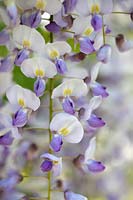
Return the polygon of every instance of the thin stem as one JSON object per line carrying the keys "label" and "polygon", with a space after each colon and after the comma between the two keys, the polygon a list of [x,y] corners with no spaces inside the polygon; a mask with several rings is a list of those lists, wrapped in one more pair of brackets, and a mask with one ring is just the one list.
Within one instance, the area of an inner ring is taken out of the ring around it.
{"label": "thin stem", "polygon": [[45,179],[43,178],[47,179],[47,177],[37,176],[23,176],[23,178],[40,178]]}
{"label": "thin stem", "polygon": [[74,34],[76,33],[73,31],[67,30],[63,29],[65,30],[62,30],[62,32],[66,32]]}
{"label": "thin stem", "polygon": [[[53,102],[51,97],[52,95],[53,86],[54,82],[52,81],[55,81],[51,78],[50,80],[49,78],[49,92],[50,90],[49,97],[49,125],[52,119],[53,111]],[[51,200],[51,171],[49,171],[48,174],[48,200]],[[50,128],[49,130],[49,143],[51,142],[52,138],[52,134]],[[50,41],[52,44],[53,40],[53,34],[54,33],[50,32]],[[53,17],[51,14],[50,21],[51,22],[53,21]],[[51,149],[49,147],[49,153],[51,153]]]}
{"label": "thin stem", "polygon": [[112,12],[112,14],[129,14],[130,16],[130,13],[126,12],[121,12],[117,11],[119,12]]}
{"label": "thin stem", "polygon": [[105,35],[104,24],[104,18],[102,14],[102,28],[103,40],[103,44],[107,43],[106,42],[105,36],[107,35]]}
{"label": "thin stem", "polygon": [[31,130],[44,131],[44,130],[48,131],[50,129],[46,128],[34,127],[26,127],[22,129],[25,130]]}

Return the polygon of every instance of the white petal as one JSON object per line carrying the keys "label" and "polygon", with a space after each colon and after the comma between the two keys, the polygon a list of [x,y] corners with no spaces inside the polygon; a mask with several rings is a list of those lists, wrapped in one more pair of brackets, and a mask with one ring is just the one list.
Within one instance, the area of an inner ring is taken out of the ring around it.
{"label": "white petal", "polygon": [[23,25],[21,25],[17,26],[17,27],[13,29],[13,39],[15,43],[16,47],[20,49],[23,48],[23,44],[24,40],[29,41],[30,45],[29,49],[33,50],[34,51],[42,54],[45,50],[45,41],[41,34],[35,29],[33,29],[27,26]]}
{"label": "white petal", "polygon": [[86,0],[78,0],[76,6],[75,11],[76,9],[77,13],[83,16],[87,16],[89,14],[89,10],[88,1]]}
{"label": "white petal", "polygon": [[42,69],[44,72],[44,77],[51,78],[55,76],[57,72],[55,64],[50,61],[49,60],[42,57],[33,57],[35,58],[31,58],[24,60],[24,61],[21,66],[21,71],[28,77],[34,78],[36,76],[35,71],[36,73],[36,69]]}
{"label": "white petal", "polygon": [[79,35],[83,33],[87,27],[90,27],[88,26],[92,27],[89,22],[90,22],[90,17],[86,16],[88,17],[80,16],[78,17],[74,20],[74,21],[72,26],[70,30],[74,32],[75,32],[76,35]]}
{"label": "white petal", "polygon": [[98,63],[94,66],[92,67],[91,74],[91,82],[94,82],[97,78],[100,66],[101,66],[101,63],[100,62]]}
{"label": "white petal", "polygon": [[50,127],[51,131],[55,131],[59,133],[62,128],[66,128],[70,131],[68,135],[64,136],[64,141],[66,141],[70,143],[79,143],[83,137],[83,133],[84,134],[83,128],[81,124],[76,117],[66,113],[58,113],[60,114],[56,114],[53,118],[50,124]]}
{"label": "white petal", "polygon": [[20,133],[18,132],[18,128],[14,127],[11,128],[13,129],[11,129],[13,137],[17,139],[21,139],[22,137]]}
{"label": "white petal", "polygon": [[107,14],[112,12],[113,8],[113,1],[111,0],[100,0],[100,8],[102,13]]}
{"label": "white petal", "polygon": [[66,42],[62,41],[58,41],[53,43],[48,43],[45,48],[46,48],[47,54],[48,56],[50,51],[51,52],[53,50],[58,50],[56,51],[60,54],[58,55],[61,56],[67,53],[70,53],[71,52],[71,48],[69,44]]}
{"label": "white petal", "polygon": [[32,0],[28,1],[24,0],[16,0],[16,4],[20,9],[27,10],[33,8],[35,6],[36,0]]}
{"label": "white petal", "polygon": [[67,80],[65,81],[54,89],[52,94],[52,98],[60,97],[65,96],[64,94],[64,90],[69,89],[71,90],[71,95],[69,96],[73,96],[78,98],[79,97],[86,96],[88,92],[88,90],[87,86],[84,82],[83,80],[79,79],[70,79],[72,80]]}
{"label": "white petal", "polygon": [[85,155],[85,159],[84,162],[86,163],[88,159],[92,159],[94,156],[94,155],[96,148],[96,138],[95,137],[91,139],[89,143],[89,145],[85,152],[84,157]]}
{"label": "white petal", "polygon": [[40,105],[40,99],[31,91],[27,89],[25,89],[18,85],[15,85],[11,87],[7,90],[6,95],[10,103],[14,105],[18,105],[18,101],[20,98],[24,100],[25,106],[26,107],[31,109],[35,111],[36,110],[37,110]]}
{"label": "white petal", "polygon": [[1,7],[0,8],[0,16],[3,22],[8,26],[10,25],[10,19],[5,9]]}
{"label": "white petal", "polygon": [[78,79],[83,79],[87,77],[88,76],[88,72],[87,69],[84,68],[79,66],[75,66],[75,64],[71,63],[69,64],[67,64],[67,69],[69,70],[65,73],[64,77],[65,75],[65,78],[69,77],[73,78],[74,77]]}
{"label": "white petal", "polygon": [[60,163],[54,165],[52,170],[53,172],[54,177],[55,176],[59,176],[61,174],[62,168],[62,158],[59,158],[58,162]]}
{"label": "white petal", "polygon": [[46,9],[45,7],[46,12],[47,12],[51,15],[55,14],[61,10],[62,5],[60,1],[58,0],[46,0]]}

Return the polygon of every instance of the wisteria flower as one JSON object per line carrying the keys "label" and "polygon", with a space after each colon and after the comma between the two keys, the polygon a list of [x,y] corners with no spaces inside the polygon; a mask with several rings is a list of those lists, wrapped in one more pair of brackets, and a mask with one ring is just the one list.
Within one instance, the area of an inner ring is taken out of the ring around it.
{"label": "wisteria flower", "polygon": [[12,86],[7,90],[6,95],[9,101],[12,105],[17,106],[17,108],[28,108],[34,111],[35,111],[39,108],[40,104],[40,101],[38,97],[31,91],[27,89],[25,89],[18,85],[13,85],[15,86]]}
{"label": "wisteria flower", "polygon": [[24,60],[21,66],[21,71],[28,77],[34,78],[36,77],[37,79],[34,85],[34,90],[37,96],[42,96],[44,92],[46,83],[45,82],[44,78],[52,78],[56,75],[57,71],[55,66],[54,63],[53,63],[47,59],[37,56],[39,57],[35,57]]}
{"label": "wisteria flower", "polygon": [[30,50],[34,52],[42,54],[45,50],[45,41],[44,39],[38,31],[27,26],[23,25],[20,25],[15,28],[14,27],[13,34],[13,40],[15,44],[16,47],[21,50],[22,49]]}
{"label": "wisteria flower", "polygon": [[60,158],[53,155],[54,154],[47,153],[45,153],[40,156],[40,157],[44,159],[44,160],[41,165],[40,167],[43,172],[47,172],[51,170],[53,171],[53,175],[55,176],[59,176],[62,170],[62,159],[60,156]]}
{"label": "wisteria flower", "polygon": [[124,52],[129,50],[132,49],[133,49],[133,40],[127,40],[124,36],[123,34],[119,34],[115,37],[117,38],[115,39],[117,47],[120,52]]}
{"label": "wisteria flower", "polygon": [[58,134],[62,136],[64,142],[65,141],[71,143],[78,143],[82,140],[83,136],[84,133],[83,128],[81,124],[78,119],[74,116],[67,113],[58,113],[60,114],[56,114],[53,118],[50,124],[50,128],[52,132]]}

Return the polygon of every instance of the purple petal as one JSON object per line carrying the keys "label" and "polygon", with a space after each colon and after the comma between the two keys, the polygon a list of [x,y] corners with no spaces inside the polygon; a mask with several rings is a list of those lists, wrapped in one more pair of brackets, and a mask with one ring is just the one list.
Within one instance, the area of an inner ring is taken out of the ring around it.
{"label": "purple petal", "polygon": [[47,172],[51,170],[53,166],[53,165],[52,161],[48,160],[47,160],[43,161],[43,162],[40,167],[43,172]]}
{"label": "purple petal", "polygon": [[16,3],[12,4],[8,6],[7,7],[7,12],[10,19],[14,26],[15,24],[16,26],[18,14],[16,5],[14,4]]}
{"label": "purple petal", "polygon": [[74,193],[70,191],[66,191],[64,192],[65,200],[86,200],[87,198],[86,197],[76,193]]}
{"label": "purple petal", "polygon": [[45,26],[45,27],[49,32],[56,33],[60,32],[61,28],[60,26],[55,23],[57,22],[49,22],[51,23]]}
{"label": "purple petal", "polygon": [[65,13],[65,14],[69,13],[73,11],[78,1],[79,0],[66,0],[63,2]]}
{"label": "purple petal", "polygon": [[97,115],[91,114],[90,118],[87,120],[88,124],[92,127],[97,128],[99,128],[105,125],[105,123],[102,119],[102,118],[95,116]]}
{"label": "purple petal", "polygon": [[97,172],[101,172],[105,170],[105,166],[99,161],[92,160],[90,159],[87,164],[88,170],[95,173]]}
{"label": "purple petal", "polygon": [[91,20],[91,24],[96,32],[97,31],[98,31],[102,29],[102,16],[100,15],[93,15]]}
{"label": "purple petal", "polygon": [[50,148],[55,152],[59,152],[61,148],[63,143],[62,138],[62,136],[57,134],[55,135],[54,135],[50,144]]}
{"label": "purple petal", "polygon": [[2,30],[0,33],[0,45],[2,45],[6,44],[9,40],[9,35],[7,31],[6,30]]}
{"label": "purple petal", "polygon": [[13,66],[13,62],[11,57],[9,56],[5,58],[0,61],[0,72],[8,72],[12,70]]}
{"label": "purple petal", "polygon": [[14,139],[13,138],[11,135],[11,130],[9,133],[8,131],[5,135],[1,136],[0,137],[0,145],[5,145],[3,146],[10,145],[11,145]]}
{"label": "purple petal", "polygon": [[22,62],[29,57],[29,53],[30,53],[27,49],[23,49],[21,50],[17,53],[14,63],[14,64],[18,66],[21,66]]}
{"label": "purple petal", "polygon": [[111,33],[111,30],[107,24],[106,26],[105,33],[107,34]]}
{"label": "purple petal", "polygon": [[39,97],[42,96],[44,94],[45,88],[46,85],[44,80],[40,78],[39,78],[35,81],[34,86],[34,92],[37,94],[35,95]]}
{"label": "purple petal", "polygon": [[111,50],[112,52],[111,47],[112,46],[105,44],[107,45],[104,45],[101,47],[100,48],[97,52],[97,60],[103,62],[104,63],[108,63],[110,61],[111,55]]}
{"label": "purple petal", "polygon": [[87,37],[82,37],[82,39],[81,37],[79,41],[80,45],[80,51],[86,54],[90,54],[95,51],[93,44],[95,44]]}
{"label": "purple petal", "polygon": [[101,85],[102,84],[96,83],[94,84],[93,84],[91,88],[94,96],[102,96],[104,98],[108,97],[109,95],[107,91],[106,92],[106,87]]}
{"label": "purple petal", "polygon": [[15,114],[12,120],[12,122],[13,126],[18,127],[22,127],[27,123],[28,119],[28,111],[29,110],[20,108]]}
{"label": "purple petal", "polygon": [[21,24],[26,25],[32,28],[37,28],[39,25],[41,21],[41,12],[39,11],[26,11],[21,17]]}
{"label": "purple petal", "polygon": [[75,112],[75,106],[73,101],[70,97],[66,97],[63,101],[62,106],[64,111],[68,113],[73,115]]}
{"label": "purple petal", "polygon": [[58,73],[63,74],[67,71],[67,67],[65,61],[62,59],[56,59],[55,63]]}

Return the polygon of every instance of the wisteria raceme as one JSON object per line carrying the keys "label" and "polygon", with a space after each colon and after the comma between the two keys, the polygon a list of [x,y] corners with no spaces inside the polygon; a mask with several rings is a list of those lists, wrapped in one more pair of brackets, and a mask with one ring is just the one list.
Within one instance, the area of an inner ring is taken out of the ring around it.
{"label": "wisteria raceme", "polygon": [[[109,182],[110,185],[105,187],[108,175],[113,174],[113,170],[119,166],[118,163],[114,164],[112,160],[113,155],[118,161],[121,156],[129,157],[129,145],[121,154],[119,146],[113,149],[106,144],[115,136],[110,134],[112,130],[118,135],[118,127],[116,130],[118,118],[124,118],[121,124],[124,134],[131,132],[131,129],[127,131],[123,124],[128,124],[125,118],[127,106],[123,102],[128,92],[128,84],[123,94],[123,84],[119,84],[119,90],[117,84],[115,85],[123,75],[119,77],[116,75],[121,71],[117,64],[119,55],[124,56],[131,52],[133,48],[132,32],[127,31],[132,28],[133,14],[133,5],[132,0],[123,0],[119,1],[107,0],[5,0],[0,2],[0,110],[0,200],[26,200],[30,199],[65,200],[88,200],[97,199],[102,200],[106,198],[108,200],[129,200],[131,195],[124,199],[118,194],[117,187],[113,182]],[[119,15],[129,16],[130,20],[129,24],[123,20],[123,30],[125,24],[125,31],[120,31]],[[111,98],[120,105],[122,103],[122,110],[117,118],[117,108],[113,108],[111,102]],[[115,96],[111,88],[111,83],[118,94]],[[121,145],[124,150],[126,139]],[[114,126],[110,126],[113,120],[116,121]],[[116,65],[114,75],[112,69]],[[105,188],[99,190],[103,184]],[[124,167],[119,170],[123,172]],[[113,152],[111,156],[109,151]],[[103,194],[103,198],[99,195]]]}

